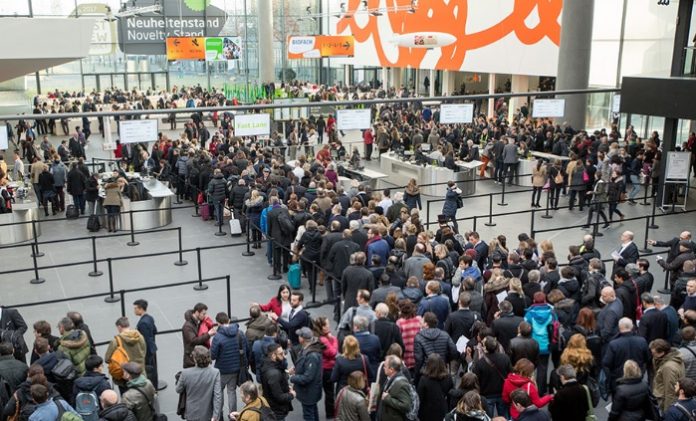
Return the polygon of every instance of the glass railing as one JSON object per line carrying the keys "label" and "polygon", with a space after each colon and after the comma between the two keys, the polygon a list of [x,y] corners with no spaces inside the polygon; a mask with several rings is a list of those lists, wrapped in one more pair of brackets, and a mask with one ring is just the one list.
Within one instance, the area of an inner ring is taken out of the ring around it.
{"label": "glass railing", "polygon": [[685,64],[684,72],[684,76],[691,77],[696,77],[696,47],[691,46],[685,48],[685,55],[684,66]]}

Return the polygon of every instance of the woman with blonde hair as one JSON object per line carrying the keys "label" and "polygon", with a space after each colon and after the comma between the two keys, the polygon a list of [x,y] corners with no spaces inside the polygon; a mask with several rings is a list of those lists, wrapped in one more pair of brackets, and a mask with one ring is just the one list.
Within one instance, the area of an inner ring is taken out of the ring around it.
{"label": "woman with blonde hair", "polygon": [[416,208],[421,209],[422,207],[419,187],[415,178],[411,178],[408,183],[405,189],[404,194],[404,202],[408,207],[410,209]]}
{"label": "woman with blonde hair", "polygon": [[[459,401],[455,409],[445,417],[454,421],[489,421],[490,417],[486,413],[483,407],[481,395],[473,390],[466,393]],[[451,413],[452,417],[450,418],[449,417]]]}
{"label": "woman with blonde hair", "polygon": [[515,316],[524,317],[525,312],[526,308],[531,305],[531,299],[525,294],[523,289],[521,280],[518,278],[512,278],[509,283],[509,287],[508,294],[505,300],[510,302],[513,308],[513,312]]}
{"label": "woman with blonde hair", "polygon": [[[581,333],[576,333],[571,336],[567,343],[565,348],[561,354],[560,359],[560,365],[570,364],[575,369],[578,382],[582,384],[587,384],[589,378],[595,370],[596,362],[591,351],[587,347],[586,339]],[[550,383],[552,388],[557,391],[561,389],[561,384],[560,379],[554,370],[551,375]]]}
{"label": "woman with blonde hair", "polygon": [[368,381],[373,381],[375,376],[368,359],[360,350],[360,345],[354,335],[349,335],[344,338],[342,346],[342,353],[336,357],[336,361],[332,371],[330,381],[336,384],[336,393],[346,386],[349,375],[355,371],[360,371],[364,373]]}
{"label": "woman with blonde hair", "polygon": [[624,363],[623,370],[623,377],[618,380],[616,390],[612,397],[612,403],[608,419],[608,421],[641,421],[647,419],[653,419],[651,410],[652,406],[650,400],[650,388],[647,383],[642,380],[643,374],[640,368],[636,362],[632,360],[628,360]]}

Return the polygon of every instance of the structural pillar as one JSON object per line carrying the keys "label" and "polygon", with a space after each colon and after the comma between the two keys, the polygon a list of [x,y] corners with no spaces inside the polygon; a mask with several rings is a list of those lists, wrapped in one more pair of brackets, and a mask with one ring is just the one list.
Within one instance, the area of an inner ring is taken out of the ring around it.
{"label": "structural pillar", "polygon": [[257,48],[259,67],[259,81],[262,83],[268,83],[276,81],[275,74],[273,39],[273,13],[272,0],[257,0],[258,34],[258,50]]}
{"label": "structural pillar", "polygon": [[442,72],[441,91],[443,95],[451,96],[456,90],[455,83],[455,79],[456,73],[451,71],[446,70]]}
{"label": "structural pillar", "polygon": [[[529,92],[529,76],[523,75],[512,75],[511,80],[511,93],[520,93]],[[508,109],[509,115],[508,114],[509,121],[512,121],[515,114],[517,114],[517,110],[528,101],[526,97],[511,97]]]}
{"label": "structural pillar", "polygon": [[[492,73],[488,75],[488,91],[489,95],[495,94],[496,82],[496,74]],[[489,97],[488,102],[487,118],[493,117],[494,113],[495,99]]]}
{"label": "structural pillar", "polygon": [[430,97],[434,97],[435,95],[435,86],[436,72],[434,69],[430,69],[428,77],[430,82],[428,90],[428,96]]}
{"label": "structural pillar", "polygon": [[387,67],[382,67],[381,71],[382,87],[382,88],[386,90],[388,88],[389,84],[389,72]]}
{"label": "structural pillar", "polygon": [[402,84],[403,84],[402,79],[402,69],[400,68],[390,68],[390,86],[394,88],[396,90],[400,89]]}
{"label": "structural pillar", "polygon": [[[557,81],[556,86],[557,90],[587,89],[589,81],[590,63],[595,0],[564,0],[563,5],[561,31],[561,40],[559,52]],[[558,96],[566,100],[564,121],[568,122],[574,129],[584,129],[586,123],[587,95],[573,95],[571,96]]]}

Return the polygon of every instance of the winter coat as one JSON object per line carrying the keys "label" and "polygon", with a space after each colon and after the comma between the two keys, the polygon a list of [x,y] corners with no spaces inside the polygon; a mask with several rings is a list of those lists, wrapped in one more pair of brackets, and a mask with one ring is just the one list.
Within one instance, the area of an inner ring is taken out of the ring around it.
{"label": "winter coat", "polygon": [[[131,329],[123,331],[116,336],[118,336],[125,351],[128,356],[128,361],[138,363],[143,367],[145,366],[146,346],[144,337],[137,330]],[[117,347],[117,342],[114,338],[110,343],[103,360],[108,364],[110,361],[113,354]]]}
{"label": "winter coat", "polygon": [[195,364],[191,356],[192,351],[196,345],[206,345],[211,336],[207,333],[198,336],[198,328],[199,322],[193,318],[193,310],[187,310],[185,313],[185,322],[182,328],[182,335],[184,352],[183,359],[183,368],[193,367]]}
{"label": "winter coat", "polygon": [[647,383],[643,382],[641,378],[625,379],[622,378],[617,381],[617,386],[613,396],[611,410],[608,417],[608,421],[641,421],[646,419],[646,415],[650,413],[649,409],[650,403],[649,395],[650,389]]}
{"label": "winter coat", "polygon": [[248,342],[251,346],[255,341],[260,339],[264,337],[266,328],[274,323],[269,317],[263,314],[258,317],[254,319],[249,320],[246,324],[246,330],[245,335]]}
{"label": "winter coat", "polygon": [[394,378],[390,378],[385,384],[384,390],[388,395],[380,401],[379,410],[379,415],[378,419],[382,421],[404,421],[406,414],[410,411],[412,402],[410,393],[410,383],[404,376],[396,374]]}
{"label": "winter coat", "polygon": [[118,403],[99,412],[99,421],[137,421],[137,419],[132,411],[123,403]]}
{"label": "winter coat", "polygon": [[431,419],[435,420],[439,420],[443,419],[447,412],[448,404],[448,393],[454,386],[451,376],[447,375],[442,379],[437,379],[422,375],[417,386],[417,392],[419,396],[420,403],[419,412],[419,418],[423,420]]}
{"label": "winter coat", "polygon": [[539,408],[543,407],[553,400],[553,395],[546,395],[540,398],[537,387],[534,382],[530,378],[514,373],[510,373],[505,380],[503,386],[502,398],[505,403],[510,406],[510,414],[513,420],[517,420],[519,416],[519,413],[511,402],[510,396],[514,390],[520,389],[525,390],[532,400],[532,404]]}
{"label": "winter coat", "polygon": [[370,421],[370,416],[368,412],[368,403],[364,392],[353,388],[348,385],[340,390],[336,399],[337,412],[336,421]]}
{"label": "winter coat", "polygon": [[442,214],[452,218],[456,217],[457,209],[458,209],[457,204],[457,199],[462,192],[457,188],[448,188],[446,193],[445,200],[442,210]]}
{"label": "winter coat", "polygon": [[[129,381],[126,386],[128,390],[122,394],[122,401],[134,414],[138,421],[151,421],[154,414],[152,413],[151,406],[154,402],[156,392],[155,388],[150,381],[146,379],[144,375],[138,377]],[[135,389],[137,386],[144,394]],[[186,418],[192,421],[193,421],[193,418]],[[189,407],[187,406],[187,412]]]}
{"label": "winter coat", "polygon": [[436,352],[446,363],[457,357],[458,353],[457,349],[453,341],[446,332],[437,328],[425,328],[416,335],[414,345],[414,350],[416,366],[416,372],[420,371],[429,355]]}
{"label": "winter coat", "polygon": [[587,412],[590,409],[588,399],[588,391],[583,385],[578,382],[573,380],[568,382],[554,395],[553,399],[549,404],[549,411],[554,420],[575,421],[585,421]]}
{"label": "winter coat", "polygon": [[539,351],[540,355],[549,355],[550,351],[549,347],[550,343],[550,339],[548,333],[548,325],[557,319],[557,317],[551,306],[547,304],[534,304],[529,307],[525,315],[525,320],[532,325],[532,338],[539,343]]}
{"label": "winter coat", "polygon": [[81,171],[76,167],[68,171],[67,178],[67,190],[69,194],[76,195],[81,195],[85,192],[87,179]]}
{"label": "winter coat", "polygon": [[262,369],[261,383],[264,395],[270,407],[276,415],[276,419],[283,419],[293,408],[292,403],[293,397],[290,392],[288,377],[282,361],[278,362],[274,362],[266,357],[263,362]]}
{"label": "winter coat", "polygon": [[508,290],[509,284],[509,279],[502,277],[491,280],[484,285],[484,300],[487,310],[486,314],[482,314],[484,320],[489,327],[495,318],[495,314],[497,311],[499,303],[497,296],[500,292]]}
{"label": "winter coat", "polygon": [[480,395],[487,397],[502,396],[504,382],[508,375],[512,370],[511,362],[508,356],[500,351],[493,353],[481,353],[480,358],[476,359],[471,367],[471,371],[478,376],[480,387]]}
{"label": "winter coat", "polygon": [[322,398],[322,371],[321,362],[322,347],[320,342],[314,337],[311,343],[303,348],[299,354],[295,364],[295,374],[290,378],[290,382],[294,384],[298,400],[303,404],[308,405],[316,404]]}
{"label": "winter coat", "polygon": [[373,323],[373,333],[379,338],[381,346],[381,353],[380,360],[383,360],[390,346],[395,343],[400,345],[403,351],[404,347],[401,332],[396,323],[386,318],[378,319]]}
{"label": "winter coat", "polygon": [[374,276],[365,266],[351,265],[344,270],[341,277],[341,291],[344,301],[344,308],[348,308],[357,306],[357,292],[361,289],[366,289],[370,291],[374,290],[375,285]]}
{"label": "winter coat", "polygon": [[338,351],[338,340],[335,336],[331,335],[323,335],[318,338],[323,346],[322,357],[322,371],[328,371],[332,370],[335,365],[337,355]]}
{"label": "winter coat", "polygon": [[90,345],[86,333],[76,328],[75,330],[65,331],[60,340],[60,344],[58,350],[64,353],[71,361],[76,368],[80,376],[85,373],[85,362],[90,354]]}
{"label": "winter coat", "polygon": [[220,376],[220,370],[209,366],[205,367],[196,367],[184,368],[176,384],[176,392],[180,394],[186,392],[186,406],[185,419],[191,421],[207,421],[212,418],[219,419],[223,401],[221,389]]}
{"label": "winter coat", "polygon": [[54,179],[54,186],[58,187],[62,187],[65,185],[67,177],[67,170],[64,164],[60,163],[61,162],[55,163],[50,165],[50,170],[53,175]]}
{"label": "winter coat", "polygon": [[539,170],[536,165],[534,165],[532,169],[532,187],[542,187],[545,185],[547,178],[547,173],[546,166],[543,164]]}
{"label": "winter coat", "polygon": [[654,394],[657,399],[662,411],[666,411],[678,398],[678,394],[674,391],[674,387],[678,380],[684,377],[685,370],[681,355],[678,349],[672,348],[667,354],[653,362],[655,370],[652,389]]}
{"label": "winter coat", "polygon": [[350,255],[361,250],[359,245],[350,239],[343,239],[332,245],[328,252],[327,260],[328,264],[324,266],[326,270],[330,271],[336,279],[341,279],[343,272],[350,264]]}
{"label": "winter coat", "polygon": [[94,391],[98,398],[102,394],[100,393],[112,388],[108,379],[104,374],[96,372],[86,372],[84,376],[76,379],[73,384],[73,400],[76,398],[78,393],[83,392],[89,392]]}
{"label": "winter coat", "polygon": [[375,237],[367,242],[367,261],[368,265],[372,265],[372,256],[376,255],[380,256],[381,262],[382,265],[386,265],[389,255],[390,249],[389,245],[386,240],[385,240],[380,237]]}
{"label": "winter coat", "polygon": [[302,258],[318,263],[320,257],[322,238],[321,233],[316,229],[309,229],[304,232],[300,238],[298,246],[302,251]]}
{"label": "winter coat", "polygon": [[207,192],[211,199],[212,203],[222,203],[225,201],[227,193],[226,188],[227,183],[224,179],[222,173],[214,176],[212,180],[208,183]]}
{"label": "winter coat", "polygon": [[10,386],[11,390],[15,390],[20,384],[26,380],[28,368],[26,364],[15,359],[13,355],[0,356],[0,378],[4,379]]}
{"label": "winter coat", "polygon": [[631,281],[632,280],[625,280],[622,284],[615,287],[616,296],[621,302],[623,306],[623,317],[627,317],[633,320],[636,320],[636,306],[638,294],[635,287]]}
{"label": "winter coat", "polygon": [[424,298],[419,302],[417,313],[418,315],[422,316],[427,312],[433,312],[437,317],[438,321],[437,325],[438,329],[443,329],[451,308],[448,298],[443,295],[432,295]]}
{"label": "winter coat", "polygon": [[120,185],[117,183],[109,183],[104,187],[105,191],[105,197],[103,203],[103,207],[110,206],[115,206],[122,207],[122,194],[120,189]]}
{"label": "winter coat", "polygon": [[376,372],[370,365],[368,357],[362,353],[353,359],[348,359],[344,356],[340,355],[336,358],[336,362],[331,373],[330,381],[335,384],[335,392],[336,394],[347,385],[347,380],[350,374],[355,371],[359,371],[366,375],[366,382],[374,381],[376,377]]}
{"label": "winter coat", "polygon": [[629,333],[621,333],[614,339],[607,346],[603,356],[602,365],[607,374],[611,383],[611,390],[615,389],[617,380],[622,377],[624,362],[629,359],[633,359],[644,372],[651,357],[646,340],[642,337]]}
{"label": "winter coat", "polygon": [[221,375],[239,373],[241,369],[247,368],[241,366],[242,354],[248,356],[250,352],[246,337],[242,334],[237,323],[232,324],[220,327],[217,333],[213,338],[211,346],[211,357],[215,362],[214,367],[219,370]]}
{"label": "winter coat", "polygon": [[513,365],[522,358],[526,358],[533,362],[537,362],[539,355],[539,345],[537,341],[531,338],[528,338],[517,336],[510,341],[509,354]]}

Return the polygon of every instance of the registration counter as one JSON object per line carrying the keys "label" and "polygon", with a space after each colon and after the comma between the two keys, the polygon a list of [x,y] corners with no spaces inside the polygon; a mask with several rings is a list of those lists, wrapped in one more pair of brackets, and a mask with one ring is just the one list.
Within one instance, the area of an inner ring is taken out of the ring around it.
{"label": "registration counter", "polygon": [[[444,167],[433,166],[428,164],[424,165],[402,160],[395,153],[385,153],[380,156],[380,162],[381,170],[389,176],[389,183],[401,186],[406,186],[411,178],[416,179],[417,183],[422,186],[420,190],[422,194],[435,197],[444,197],[446,194],[447,182],[452,181],[456,182],[464,195],[470,195],[475,193],[476,189],[476,170],[482,163],[478,161],[474,161],[470,163],[460,163],[461,171],[456,172]],[[429,184],[438,184],[429,186]]]}
{"label": "registration counter", "polygon": [[161,182],[153,178],[146,180],[144,178],[142,182],[144,194],[143,200],[133,201],[124,196],[121,211],[121,229],[126,230],[131,230],[131,216],[129,211],[137,211],[132,214],[133,230],[137,231],[160,228],[169,224],[172,222],[172,215],[171,206],[174,193]]}
{"label": "registration counter", "polygon": [[[34,225],[36,230],[36,237],[41,236],[41,231],[40,216],[43,209],[37,206],[37,202],[32,200],[27,200],[17,199],[12,205],[12,212],[0,214],[0,224],[17,224],[15,225],[0,225],[0,245],[9,245],[33,240],[34,236],[32,225]],[[31,221],[37,221],[37,223],[32,224]]]}

